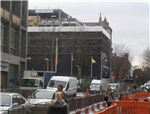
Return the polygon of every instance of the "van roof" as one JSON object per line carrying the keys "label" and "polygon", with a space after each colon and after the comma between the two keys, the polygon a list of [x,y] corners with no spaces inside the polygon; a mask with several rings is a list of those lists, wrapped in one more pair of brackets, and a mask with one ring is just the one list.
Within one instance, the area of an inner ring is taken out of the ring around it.
{"label": "van roof", "polygon": [[74,77],[64,76],[54,76],[50,79],[52,80],[56,79],[54,80],[60,80],[65,81],[71,79],[78,80]]}
{"label": "van roof", "polygon": [[102,80],[99,80],[93,79],[91,83],[99,83],[100,85],[101,81]]}
{"label": "van roof", "polygon": [[36,79],[41,80],[41,79],[37,77],[38,78],[34,77],[36,78],[32,77],[24,77],[21,79]]}

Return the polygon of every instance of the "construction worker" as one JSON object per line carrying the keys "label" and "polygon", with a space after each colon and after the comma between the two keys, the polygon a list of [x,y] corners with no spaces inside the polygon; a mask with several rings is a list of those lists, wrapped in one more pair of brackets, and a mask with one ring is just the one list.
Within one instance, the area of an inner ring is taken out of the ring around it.
{"label": "construction worker", "polygon": [[87,89],[86,94],[86,96],[89,96],[89,89]]}

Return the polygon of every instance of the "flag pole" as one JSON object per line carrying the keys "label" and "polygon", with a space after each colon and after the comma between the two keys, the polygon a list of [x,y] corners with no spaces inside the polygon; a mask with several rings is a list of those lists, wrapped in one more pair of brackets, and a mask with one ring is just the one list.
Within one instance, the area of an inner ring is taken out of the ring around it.
{"label": "flag pole", "polygon": [[91,78],[92,76],[92,55],[91,57]]}
{"label": "flag pole", "polygon": [[55,73],[57,73],[57,67],[58,63],[57,65],[58,61],[58,57],[57,53],[58,49],[58,38],[56,38],[56,48],[55,61]]}

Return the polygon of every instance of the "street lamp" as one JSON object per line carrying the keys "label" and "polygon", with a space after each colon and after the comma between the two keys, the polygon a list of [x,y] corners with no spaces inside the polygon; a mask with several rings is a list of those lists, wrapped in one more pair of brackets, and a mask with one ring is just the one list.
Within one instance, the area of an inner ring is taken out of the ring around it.
{"label": "street lamp", "polygon": [[30,60],[31,60],[31,57],[28,57],[25,59]]}
{"label": "street lamp", "polygon": [[47,58],[44,59],[47,61],[47,72],[49,69],[49,59]]}
{"label": "street lamp", "polygon": [[73,53],[71,53],[71,75],[73,75],[73,61],[74,61],[73,57]]}
{"label": "street lamp", "polygon": [[78,76],[81,76],[81,68],[79,68],[79,65],[76,65],[77,68],[78,66]]}
{"label": "street lamp", "polygon": [[[27,60],[31,60],[31,57],[27,57],[26,60],[27,62]],[[27,63],[26,61],[25,68],[27,71]]]}

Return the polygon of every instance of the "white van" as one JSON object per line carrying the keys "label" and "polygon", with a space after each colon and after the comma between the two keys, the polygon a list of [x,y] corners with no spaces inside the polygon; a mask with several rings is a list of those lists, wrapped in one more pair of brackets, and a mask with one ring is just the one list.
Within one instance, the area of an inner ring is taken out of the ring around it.
{"label": "white van", "polygon": [[58,85],[61,84],[63,85],[63,91],[69,96],[74,96],[75,97],[76,96],[77,88],[77,79],[75,77],[63,76],[53,76],[49,82],[47,86],[47,89],[53,89],[57,90]]}
{"label": "white van", "polygon": [[101,80],[99,80],[93,79],[91,82],[90,89],[90,93],[93,93],[100,92],[100,91],[102,88],[101,83],[102,85]]}

